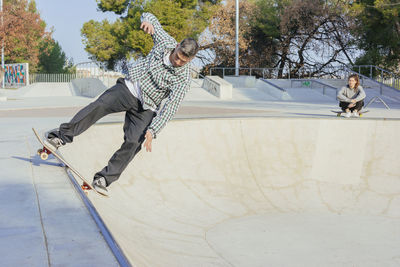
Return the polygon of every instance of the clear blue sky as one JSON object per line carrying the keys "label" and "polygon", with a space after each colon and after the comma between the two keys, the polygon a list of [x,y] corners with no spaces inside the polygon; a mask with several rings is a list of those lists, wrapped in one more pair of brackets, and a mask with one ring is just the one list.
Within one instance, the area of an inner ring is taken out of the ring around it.
{"label": "clear blue sky", "polygon": [[88,61],[88,55],[84,49],[81,36],[80,31],[84,23],[92,19],[98,21],[105,19],[107,19],[114,22],[117,17],[114,13],[108,12],[104,13],[97,10],[97,5],[96,0],[35,0],[38,9],[42,18],[47,24],[47,29],[54,27],[53,39],[57,40],[68,58],[73,58],[75,64]]}

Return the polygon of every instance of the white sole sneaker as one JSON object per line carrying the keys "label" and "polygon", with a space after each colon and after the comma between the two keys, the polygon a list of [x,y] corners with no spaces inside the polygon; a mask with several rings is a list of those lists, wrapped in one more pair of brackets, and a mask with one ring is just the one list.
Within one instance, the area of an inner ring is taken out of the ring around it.
{"label": "white sole sneaker", "polygon": [[99,179],[95,179],[92,183],[92,187],[97,191],[102,194],[108,196],[108,191],[106,187],[107,186],[105,186],[99,182]]}

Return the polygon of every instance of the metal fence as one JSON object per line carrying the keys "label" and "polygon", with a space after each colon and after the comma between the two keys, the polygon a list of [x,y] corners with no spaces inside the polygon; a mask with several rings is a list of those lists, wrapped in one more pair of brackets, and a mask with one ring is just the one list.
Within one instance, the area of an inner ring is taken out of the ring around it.
{"label": "metal fence", "polygon": [[[256,76],[257,78],[270,79],[278,78],[280,74],[281,75],[288,75],[290,76],[290,73],[285,72],[285,69],[273,68],[239,68],[239,75],[241,75]],[[223,78],[226,76],[234,76],[235,74],[235,68],[233,67],[214,67],[209,69],[209,75],[215,75],[219,76]],[[281,70],[281,74],[280,73]]]}
{"label": "metal fence", "polygon": [[31,84],[40,82],[49,83],[68,83],[72,81],[70,80],[76,79],[78,75],[76,73],[72,74],[43,74],[39,73],[41,74],[30,74],[29,77],[29,83]]}
{"label": "metal fence", "polygon": [[109,80],[114,80],[116,76],[122,76],[117,73],[107,71],[103,63],[92,61],[90,62],[85,62],[79,63],[74,66],[75,70],[75,73],[56,73],[52,74],[46,73],[34,73],[29,75],[29,84],[38,83],[68,83],[75,79],[84,78],[97,78],[106,83]]}
{"label": "metal fence", "polygon": [[384,84],[400,90],[400,77],[397,75],[391,72],[374,65],[355,65],[349,68],[353,69],[352,70],[364,75],[374,80]]}
{"label": "metal fence", "polygon": [[[350,70],[361,75],[363,79],[367,78],[383,84],[400,90],[400,77],[396,76],[395,74],[375,66],[370,65],[360,66],[348,66],[344,65],[342,66],[328,66],[321,69],[304,67],[294,70],[287,68],[239,68],[239,76],[244,75],[255,76],[256,78],[271,79],[302,79],[321,78],[346,79]],[[217,75],[223,78],[226,76],[235,76],[235,67],[214,67],[209,69],[209,75]]]}
{"label": "metal fence", "polygon": [[[301,67],[301,68],[295,70],[287,68],[239,68],[239,76],[242,75],[255,76],[256,78],[271,79],[302,79],[309,78],[307,79],[316,78],[338,78],[336,72],[340,71],[341,67],[326,67],[321,70],[319,70],[316,68]],[[209,75],[215,75],[219,76],[223,78],[226,76],[235,76],[235,67],[214,67],[209,69]]]}
{"label": "metal fence", "polygon": [[[291,79],[291,87],[307,87],[313,89],[322,89],[322,92],[320,92],[324,95],[328,95],[327,94],[336,96],[337,94],[338,88],[337,88],[333,86],[314,79]],[[332,93],[327,93],[330,92]]]}
{"label": "metal fence", "polygon": [[107,72],[96,75],[85,73],[81,73],[77,72],[79,73],[67,74],[30,74],[29,77],[29,82],[30,84],[39,83],[68,83],[75,79],[88,78],[96,78],[103,82],[107,87],[109,87],[113,85],[118,78],[123,76],[113,73],[107,73]]}

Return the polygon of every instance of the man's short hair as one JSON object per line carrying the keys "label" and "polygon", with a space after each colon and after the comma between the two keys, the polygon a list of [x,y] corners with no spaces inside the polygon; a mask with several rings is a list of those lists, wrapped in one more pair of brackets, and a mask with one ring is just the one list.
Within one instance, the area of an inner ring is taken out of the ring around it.
{"label": "man's short hair", "polygon": [[195,56],[199,49],[199,45],[198,45],[197,41],[192,38],[185,38],[180,44],[180,51],[182,52],[184,56],[191,58]]}

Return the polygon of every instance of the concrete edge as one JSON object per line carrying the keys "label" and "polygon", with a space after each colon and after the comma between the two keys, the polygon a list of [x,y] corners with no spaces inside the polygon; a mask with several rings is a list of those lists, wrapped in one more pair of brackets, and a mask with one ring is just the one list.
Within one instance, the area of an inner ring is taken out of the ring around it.
{"label": "concrete edge", "polygon": [[75,189],[79,194],[84,204],[88,210],[94,220],[96,224],[99,228],[102,235],[116,259],[120,266],[125,267],[130,267],[132,266],[125,255],[120,247],[100,216],[96,209],[92,203],[83,191],[78,183],[74,177],[72,171],[68,168],[66,168],[66,172],[73,185]]}

